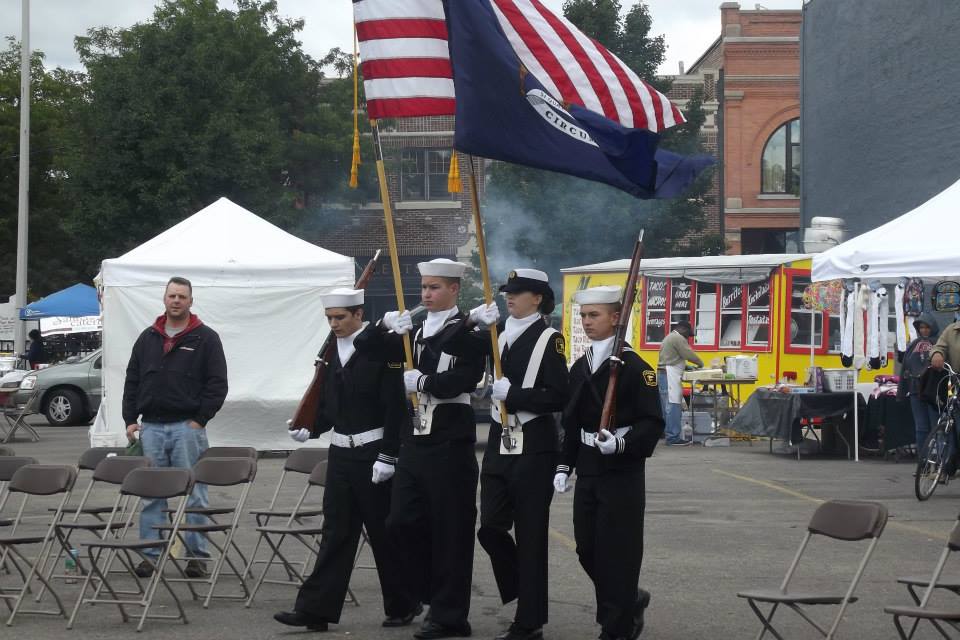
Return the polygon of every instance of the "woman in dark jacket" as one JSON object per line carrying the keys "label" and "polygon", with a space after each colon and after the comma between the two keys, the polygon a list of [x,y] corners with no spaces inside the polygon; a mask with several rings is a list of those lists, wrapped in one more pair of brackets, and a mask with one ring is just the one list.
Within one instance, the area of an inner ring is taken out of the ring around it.
{"label": "woman in dark jacket", "polygon": [[919,336],[908,345],[903,357],[898,394],[899,399],[906,397],[910,404],[915,424],[917,451],[919,456],[930,431],[936,424],[939,416],[935,407],[922,399],[920,378],[929,366],[933,347],[936,342],[939,331],[938,323],[932,315],[925,313],[913,322]]}
{"label": "woman in dark jacket", "polygon": [[28,336],[31,341],[28,351],[23,356],[29,363],[31,369],[36,369],[38,365],[45,362],[45,357],[43,347],[43,340],[39,330],[34,329],[29,332]]}

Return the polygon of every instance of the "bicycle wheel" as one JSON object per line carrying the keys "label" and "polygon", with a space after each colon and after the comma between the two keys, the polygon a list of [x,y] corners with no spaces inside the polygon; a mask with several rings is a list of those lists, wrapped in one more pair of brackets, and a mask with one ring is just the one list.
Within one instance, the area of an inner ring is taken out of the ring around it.
{"label": "bicycle wheel", "polygon": [[938,425],[929,435],[924,444],[925,455],[919,456],[915,478],[915,494],[918,500],[923,501],[931,497],[935,491],[944,472],[943,468],[946,462],[947,450],[947,438],[942,425]]}

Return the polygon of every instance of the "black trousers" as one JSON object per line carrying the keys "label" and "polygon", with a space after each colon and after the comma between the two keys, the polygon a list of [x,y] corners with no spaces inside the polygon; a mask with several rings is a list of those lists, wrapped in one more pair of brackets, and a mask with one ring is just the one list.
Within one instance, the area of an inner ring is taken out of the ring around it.
{"label": "black trousers", "polygon": [[372,461],[344,459],[333,452],[329,459],[327,477],[323,498],[324,518],[318,556],[312,573],[300,588],[295,605],[296,611],[333,623],[339,622],[353,567],[362,527],[366,528],[370,546],[374,556],[383,596],[384,610],[387,616],[403,616],[412,611],[417,604],[401,579],[400,552],[393,540],[387,535],[386,520],[390,505],[390,483],[372,484]]}
{"label": "black trousers", "polygon": [[605,631],[614,638],[628,636],[632,630],[634,612],[638,596],[638,583],[643,554],[643,533],[645,498],[645,481],[643,469],[604,473],[597,476],[577,476],[574,497],[574,531],[579,561],[595,585],[597,608],[596,620]]}
{"label": "black trousers", "polygon": [[[552,483],[556,464],[556,453],[552,452],[511,456],[488,452],[484,459],[480,481],[481,491],[481,525],[477,535],[479,542],[489,555],[501,598],[504,604],[518,598],[515,622],[527,628],[536,628],[546,624],[548,617],[548,578],[547,574],[549,510],[554,491]],[[515,539],[508,533],[513,527]]]}
{"label": "black trousers", "polygon": [[408,581],[409,592],[417,595],[421,602],[430,604],[429,619],[444,626],[461,625],[467,621],[470,605],[476,517],[476,494],[478,478],[478,467],[473,442],[457,441],[432,444],[402,444],[394,478],[390,513],[387,520],[388,530],[395,538],[405,565],[403,574]]}

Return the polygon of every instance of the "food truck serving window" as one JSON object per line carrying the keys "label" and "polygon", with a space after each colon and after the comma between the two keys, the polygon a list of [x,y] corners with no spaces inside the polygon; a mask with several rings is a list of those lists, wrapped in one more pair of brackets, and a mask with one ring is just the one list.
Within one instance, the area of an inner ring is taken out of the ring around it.
{"label": "food truck serving window", "polygon": [[[811,343],[815,354],[839,353],[839,319],[825,312],[815,311],[806,308],[803,303],[804,290],[812,283],[808,271],[785,270],[789,295],[789,321],[784,325],[786,351],[790,353],[810,353]],[[828,327],[825,335],[824,326]]]}
{"label": "food truck serving window", "polygon": [[703,350],[766,350],[770,343],[771,296],[769,279],[749,284],[714,284],[694,281],[684,278],[651,278],[646,278],[646,292],[643,336],[646,347],[655,347],[661,343],[665,334],[665,327],[673,328],[679,320],[690,321],[694,328],[694,347]]}

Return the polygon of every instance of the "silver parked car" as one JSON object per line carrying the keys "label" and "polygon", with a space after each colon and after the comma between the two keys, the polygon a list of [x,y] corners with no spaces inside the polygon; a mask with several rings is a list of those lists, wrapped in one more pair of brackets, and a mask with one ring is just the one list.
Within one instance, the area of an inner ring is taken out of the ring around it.
{"label": "silver parked car", "polygon": [[68,358],[65,362],[39,370],[29,372],[24,376],[14,397],[14,404],[21,409],[35,392],[39,394],[38,410],[45,415],[49,423],[54,426],[65,426],[85,423],[92,419],[99,407],[102,391],[102,351],[99,350],[87,356]]}

